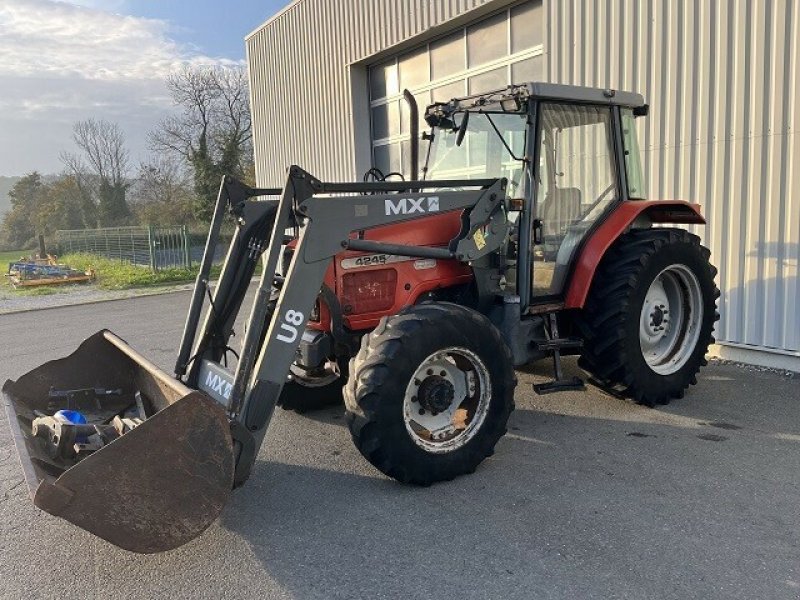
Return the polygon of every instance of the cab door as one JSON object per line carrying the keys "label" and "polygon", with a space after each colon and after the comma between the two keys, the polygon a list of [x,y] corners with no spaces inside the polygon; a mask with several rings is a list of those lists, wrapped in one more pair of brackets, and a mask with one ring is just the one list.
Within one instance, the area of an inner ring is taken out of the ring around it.
{"label": "cab door", "polygon": [[620,197],[619,180],[616,168],[613,107],[605,106],[543,102],[539,106],[538,131],[538,173],[535,181],[532,274],[532,303],[557,302],[562,298],[577,249],[596,223]]}

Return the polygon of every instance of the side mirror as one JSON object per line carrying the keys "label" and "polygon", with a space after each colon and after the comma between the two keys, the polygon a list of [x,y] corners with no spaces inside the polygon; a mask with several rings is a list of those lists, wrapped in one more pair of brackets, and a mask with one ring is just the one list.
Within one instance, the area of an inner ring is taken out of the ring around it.
{"label": "side mirror", "polygon": [[469,120],[470,112],[465,112],[462,118],[462,120],[459,126],[457,135],[456,140],[456,145],[461,146],[467,130]]}

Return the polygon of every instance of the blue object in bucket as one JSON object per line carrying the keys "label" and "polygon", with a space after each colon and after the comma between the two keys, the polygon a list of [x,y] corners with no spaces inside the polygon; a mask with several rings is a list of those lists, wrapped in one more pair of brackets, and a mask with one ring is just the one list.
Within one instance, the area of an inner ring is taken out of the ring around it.
{"label": "blue object in bucket", "polygon": [[[87,424],[87,420],[83,414],[77,411],[69,410],[59,410],[54,414],[54,418],[66,422],[76,425],[83,425]],[[87,436],[83,435],[79,435],[74,439],[78,443],[87,443]]]}
{"label": "blue object in bucket", "polygon": [[54,418],[66,422],[74,424],[87,424],[87,420],[83,414],[77,411],[69,410],[59,410],[54,414]]}

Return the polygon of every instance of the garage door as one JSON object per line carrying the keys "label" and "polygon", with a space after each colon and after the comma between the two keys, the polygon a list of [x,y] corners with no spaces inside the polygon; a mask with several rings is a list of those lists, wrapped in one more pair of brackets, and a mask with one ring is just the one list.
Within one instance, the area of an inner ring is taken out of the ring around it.
{"label": "garage door", "polygon": [[[541,0],[518,4],[425,44],[413,50],[369,68],[373,165],[385,174],[395,172],[408,173],[410,158],[409,116],[401,91],[408,88],[415,96],[422,112],[431,101],[447,101],[454,97],[501,88],[509,84],[543,79],[543,10]],[[426,124],[420,123],[420,130],[426,130]]]}

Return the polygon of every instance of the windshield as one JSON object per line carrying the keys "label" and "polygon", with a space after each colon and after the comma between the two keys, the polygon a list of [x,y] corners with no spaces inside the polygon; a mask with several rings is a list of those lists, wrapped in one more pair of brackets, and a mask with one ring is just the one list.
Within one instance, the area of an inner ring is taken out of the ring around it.
{"label": "windshield", "polygon": [[[435,129],[424,179],[432,180],[443,179],[475,179],[505,177],[509,180],[511,193],[516,193],[521,187],[524,169],[522,158],[525,154],[527,123],[527,115],[515,113],[492,114],[471,112],[466,133],[461,146],[456,145],[457,133],[444,129]],[[460,113],[456,121],[460,123],[464,113]]]}

